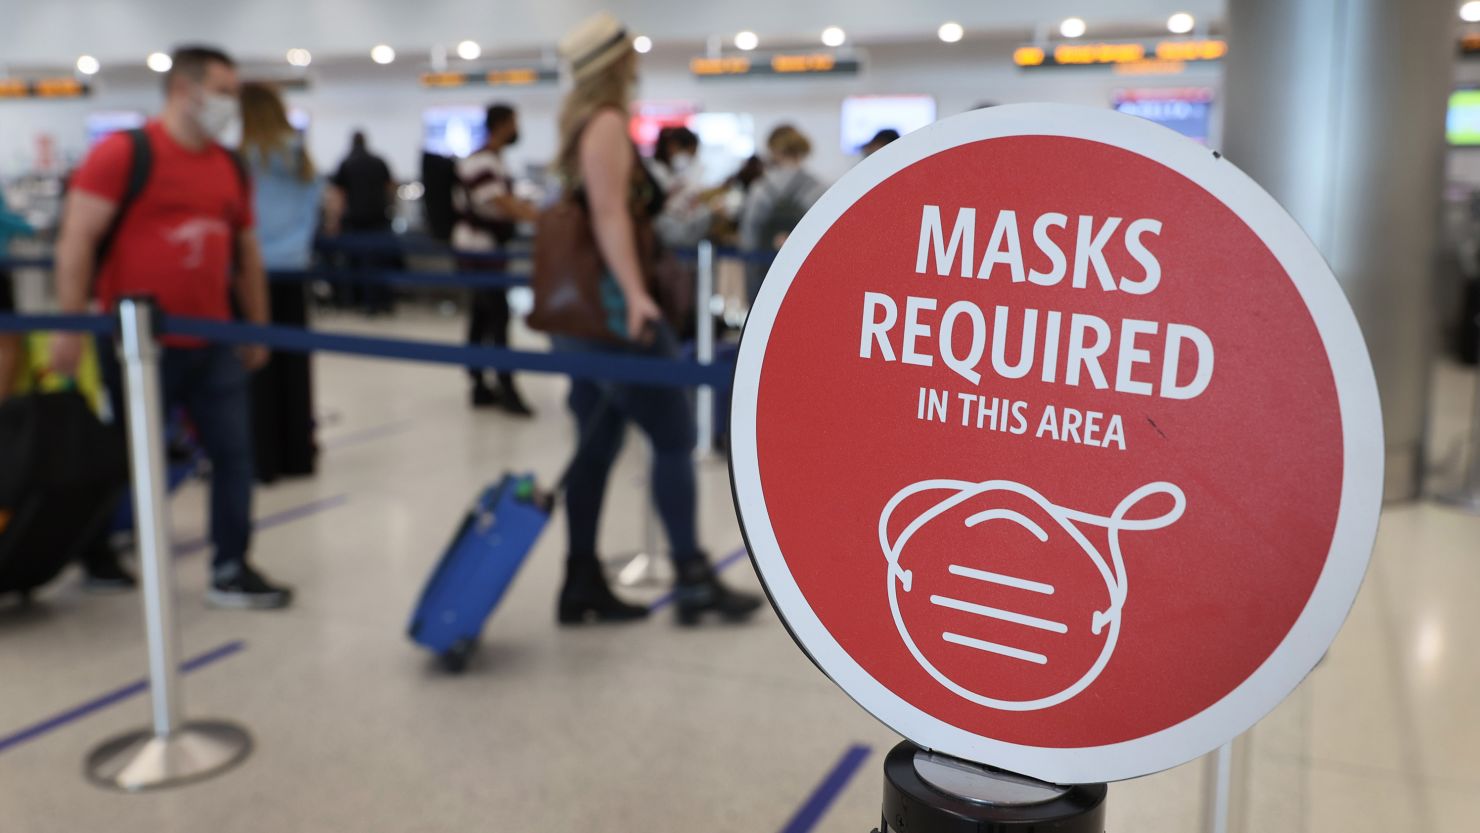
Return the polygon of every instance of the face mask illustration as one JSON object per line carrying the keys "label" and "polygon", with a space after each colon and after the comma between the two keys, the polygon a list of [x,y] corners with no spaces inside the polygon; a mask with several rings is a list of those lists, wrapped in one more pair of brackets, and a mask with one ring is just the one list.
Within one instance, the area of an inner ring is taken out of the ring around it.
{"label": "face mask illustration", "polygon": [[[1061,704],[1087,690],[1108,666],[1118,642],[1130,587],[1121,534],[1152,532],[1174,524],[1187,507],[1182,489],[1168,482],[1152,482],[1133,491],[1107,516],[1055,504],[1035,489],[1013,481],[926,480],[904,487],[886,504],[879,521],[879,543],[888,562],[888,596],[897,632],[921,668],[946,689],[978,705],[1006,711],[1033,711]],[[1130,517],[1144,501],[1162,506],[1172,504],[1162,515],[1148,518]]]}

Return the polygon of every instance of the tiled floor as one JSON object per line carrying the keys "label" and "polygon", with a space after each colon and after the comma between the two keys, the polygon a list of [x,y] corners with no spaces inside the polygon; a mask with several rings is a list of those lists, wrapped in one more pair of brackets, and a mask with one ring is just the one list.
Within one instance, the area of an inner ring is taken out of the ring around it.
{"label": "tiled floor", "polygon": [[[158,794],[125,797],[89,786],[81,763],[92,745],[145,719],[145,700],[137,696],[0,750],[0,832],[129,833],[517,830],[763,831],[783,829],[852,744],[872,751],[812,830],[863,833],[877,821],[882,755],[897,740],[816,672],[769,612],[743,627],[678,630],[664,617],[626,628],[561,630],[551,622],[564,533],[547,534],[489,629],[485,646],[464,678],[445,677],[402,636],[408,612],[426,572],[476,489],[505,469],[529,469],[554,477],[571,442],[558,380],[527,378],[524,384],[541,417],[527,423],[467,410],[460,370],[323,356],[316,360],[325,449],[320,476],[260,491],[256,515],[275,522],[256,539],[260,564],[300,588],[299,604],[283,614],[212,613],[202,609],[203,553],[180,559],[181,626],[187,656],[240,640],[245,646],[185,678],[190,715],[232,717],[252,729],[258,749],[243,767],[217,780]],[[1480,519],[1420,502],[1387,511],[1373,567],[1353,614],[1327,660],[1284,705],[1251,733],[1245,755],[1244,831],[1429,831],[1472,833],[1480,827]],[[138,679],[144,668],[136,597],[86,597],[69,576],[29,611],[0,606],[0,738]],[[1203,769],[1196,763],[1111,788],[1109,830],[1142,833],[1201,830]],[[603,538],[612,553],[642,546],[642,450],[632,443],[613,486]],[[722,461],[701,465],[702,534],[718,557],[740,546]],[[458,322],[417,312],[373,327],[383,332],[455,339]],[[173,502],[178,541],[201,538],[203,491],[191,485]],[[1465,373],[1440,375],[1445,408],[1467,407]],[[726,574],[736,585],[757,588],[747,561]],[[332,326],[366,329],[370,324],[339,318]],[[660,587],[632,594],[655,599]]]}

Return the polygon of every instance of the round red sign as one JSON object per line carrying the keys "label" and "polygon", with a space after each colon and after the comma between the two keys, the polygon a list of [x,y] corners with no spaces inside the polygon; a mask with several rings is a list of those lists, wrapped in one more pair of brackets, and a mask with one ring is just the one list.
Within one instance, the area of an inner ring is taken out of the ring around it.
{"label": "round red sign", "polygon": [[825,196],[790,237],[767,278],[742,338],[734,398],[732,463],[737,505],[757,567],[781,615],[800,644],[847,693],[892,728],[928,748],[1064,783],[1126,778],[1173,766],[1218,747],[1265,715],[1307,674],[1334,638],[1366,570],[1380,503],[1382,441],[1375,383],[1358,327],[1328,266],[1291,218],[1255,184],[1217,154],[1155,125],[1112,112],[1050,105],[1016,105],[964,114],[909,135],[859,165]]}

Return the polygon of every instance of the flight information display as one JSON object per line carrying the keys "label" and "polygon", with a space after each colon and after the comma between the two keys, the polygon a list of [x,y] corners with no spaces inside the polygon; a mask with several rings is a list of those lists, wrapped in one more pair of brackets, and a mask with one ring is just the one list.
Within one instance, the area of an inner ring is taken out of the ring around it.
{"label": "flight information display", "polygon": [[1156,122],[1198,142],[1209,143],[1213,90],[1206,88],[1154,88],[1150,89],[1121,89],[1114,93],[1113,106],[1117,111]]}

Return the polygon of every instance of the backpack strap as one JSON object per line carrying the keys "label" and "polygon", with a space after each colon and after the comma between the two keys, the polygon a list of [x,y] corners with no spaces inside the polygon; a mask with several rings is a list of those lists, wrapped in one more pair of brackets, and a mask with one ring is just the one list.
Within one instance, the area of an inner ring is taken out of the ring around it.
{"label": "backpack strap", "polygon": [[232,162],[238,177],[239,182],[243,189],[244,197],[246,197],[248,192],[251,180],[249,169],[245,160],[240,152],[223,146],[223,148]]}
{"label": "backpack strap", "polygon": [[[248,203],[252,200],[251,189],[252,177],[247,163],[241,152],[222,146],[228,157],[231,161],[236,172],[241,190],[242,198],[244,203]],[[239,257],[234,253],[234,260],[239,261]]]}
{"label": "backpack strap", "polygon": [[123,220],[128,211],[137,200],[147,183],[152,166],[152,148],[145,128],[135,128],[126,132],[131,144],[130,168],[124,191],[120,198],[113,218],[95,250],[94,277],[99,272],[114,243]]}

